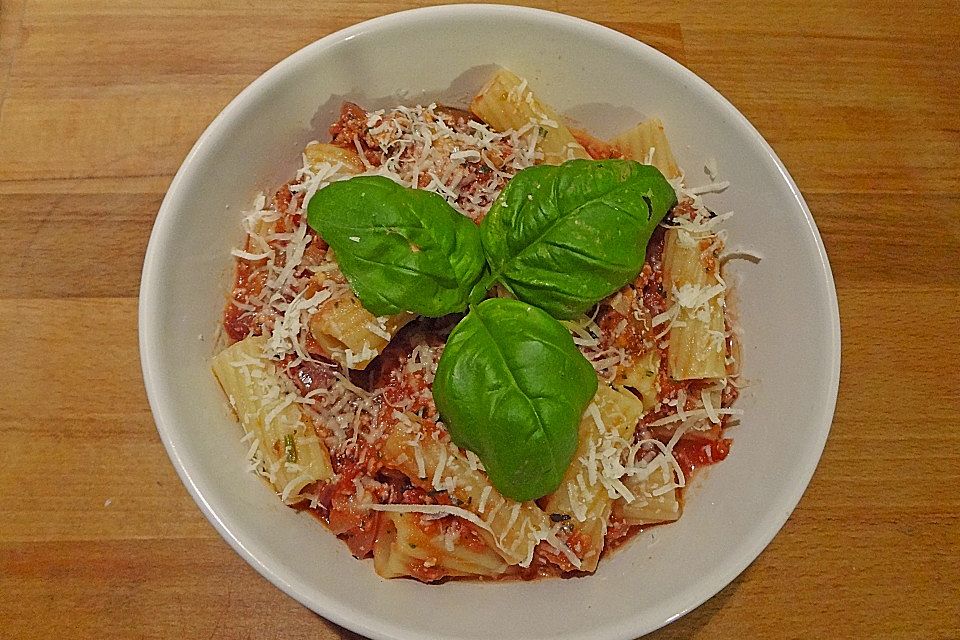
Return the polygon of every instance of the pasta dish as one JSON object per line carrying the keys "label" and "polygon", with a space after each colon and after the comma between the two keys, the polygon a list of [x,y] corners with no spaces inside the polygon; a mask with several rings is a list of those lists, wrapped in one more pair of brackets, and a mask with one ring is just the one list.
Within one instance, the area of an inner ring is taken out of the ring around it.
{"label": "pasta dish", "polygon": [[679,519],[691,474],[726,457],[731,443],[724,432],[737,417],[738,342],[727,303],[730,294],[723,273],[726,216],[709,211],[700,196],[727,186],[715,181],[700,189],[687,188],[659,119],[648,119],[607,142],[570,127],[515,74],[501,68],[465,109],[432,104],[373,111],[345,102],[326,142],[307,143],[299,170],[269,198],[261,194],[243,219],[244,245],[234,250],[236,276],[223,317],[223,340],[211,366],[244,432],[251,471],[263,477],[286,505],[312,513],[359,558],[371,558],[378,575],[434,582],[455,578],[493,579],[580,575],[596,571],[599,559],[643,528]]}

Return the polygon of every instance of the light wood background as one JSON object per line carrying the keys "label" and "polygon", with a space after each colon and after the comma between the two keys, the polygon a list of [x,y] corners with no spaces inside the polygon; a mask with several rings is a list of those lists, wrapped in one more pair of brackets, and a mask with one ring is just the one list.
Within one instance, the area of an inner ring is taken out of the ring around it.
{"label": "light wood background", "polygon": [[[0,544],[0,636],[15,638],[355,638],[289,599],[244,563],[215,533],[180,484],[156,434],[141,382],[136,335],[136,299],[142,257],[154,217],[172,175],[203,128],[252,79],[291,52],[338,28],[422,2],[343,0],[0,0]],[[960,7],[955,0],[892,3],[884,0],[652,0],[544,0],[530,3],[599,21],[654,45],[705,78],[739,107],[773,145],[805,194],[825,240],[837,282],[843,327],[843,373],[834,426],[818,471],[794,515],[760,558],[718,596],[652,638],[960,638],[960,114]]]}

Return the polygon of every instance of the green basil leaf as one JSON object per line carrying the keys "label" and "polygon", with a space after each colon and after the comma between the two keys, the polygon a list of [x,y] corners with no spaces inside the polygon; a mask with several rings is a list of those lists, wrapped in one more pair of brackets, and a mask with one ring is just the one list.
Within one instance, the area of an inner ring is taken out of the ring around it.
{"label": "green basil leaf", "polygon": [[470,293],[482,274],[485,264],[478,230],[475,223],[460,214],[439,195],[426,191],[406,188],[382,176],[361,176],[331,184],[317,191],[308,204],[308,222],[334,250],[339,266],[366,309],[379,317],[405,311],[435,317],[465,310]]}
{"label": "green basil leaf", "polygon": [[655,167],[627,160],[572,160],[558,166],[541,165],[522,170],[514,176],[495,202],[481,225],[481,239],[491,269],[490,282],[498,280],[521,300],[539,306],[557,318],[573,318],[634,279],[643,266],[646,247],[655,228],[676,201],[675,190]]}
{"label": "green basil leaf", "polygon": [[482,461],[493,484],[504,496],[520,501],[539,498],[556,490],[575,452],[578,442],[578,424],[585,409],[597,390],[597,376],[591,365],[578,350],[566,328],[541,309],[516,300],[493,298],[476,305],[450,334],[438,366],[433,386],[434,398],[447,429],[456,445],[474,451]]}

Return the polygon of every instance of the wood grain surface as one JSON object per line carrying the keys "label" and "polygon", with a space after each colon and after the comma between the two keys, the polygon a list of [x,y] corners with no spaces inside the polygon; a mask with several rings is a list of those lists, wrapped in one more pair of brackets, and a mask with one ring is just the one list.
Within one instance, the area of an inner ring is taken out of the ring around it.
{"label": "wood grain surface", "polygon": [[[0,346],[0,638],[357,638],[303,608],[259,576],[217,536],[180,484],[156,433],[142,387],[136,335],[136,298],[143,253],[154,218],[170,179],[201,131],[234,95],[275,62],[321,36],[364,19],[425,3],[399,0],[235,0],[0,0]],[[650,638],[960,638],[960,112],[960,9],[955,0],[895,3],[878,0],[665,1],[542,0],[531,4],[599,21],[658,47],[710,82],[747,115],[780,155],[808,199],[830,255],[838,290],[843,328],[843,370],[836,418],[821,464],[799,507],[767,550],[721,594]]]}

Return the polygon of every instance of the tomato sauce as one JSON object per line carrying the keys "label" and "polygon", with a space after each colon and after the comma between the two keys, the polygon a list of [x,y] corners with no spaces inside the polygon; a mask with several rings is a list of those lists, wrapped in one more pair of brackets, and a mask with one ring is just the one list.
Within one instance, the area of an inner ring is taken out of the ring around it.
{"label": "tomato sauce", "polygon": [[[256,269],[266,264],[266,260],[254,261],[239,259],[236,266],[235,277],[230,299],[225,306],[223,317],[223,327],[231,341],[239,341],[254,334],[254,314],[237,305],[248,305],[251,297],[258,295],[263,288],[266,278],[265,273]],[[244,247],[247,252],[251,250],[249,237]]]}
{"label": "tomato sauce", "polygon": [[624,157],[622,151],[614,145],[593,136],[585,131],[577,129],[570,129],[575,140],[585,149],[592,159],[597,160],[620,158]]}
{"label": "tomato sauce", "polygon": [[[387,517],[358,503],[361,499],[387,504],[462,505],[445,491],[426,490],[413,485],[405,475],[384,466],[377,444],[361,440],[334,453],[331,460],[336,480],[314,485],[304,493],[317,496],[313,507],[297,506],[310,512],[344,541],[357,559],[370,556]],[[391,408],[420,413],[426,434],[449,438],[437,421],[438,416],[425,371],[405,371],[406,361],[419,343],[440,349],[461,315],[437,319],[420,319],[405,325],[364,372],[350,371],[351,382],[368,391],[380,390],[381,421],[395,420]],[[635,280],[621,291],[627,302],[618,309],[616,300],[601,305],[596,319],[604,346],[622,349],[629,355],[640,355],[655,345],[658,327],[653,327],[651,318],[666,311],[669,302],[662,279],[665,230],[658,225],[647,244],[645,264]],[[231,341],[238,341],[259,332],[258,313],[240,308],[262,292],[266,282],[265,261],[238,260],[232,293],[223,315],[224,329]],[[716,424],[710,431],[685,433],[674,446],[673,454],[687,480],[700,469],[726,459],[732,440],[723,437],[723,428]],[[370,165],[379,167],[385,155],[367,131],[368,112],[356,104],[344,102],[338,120],[329,128],[333,144],[363,154]],[[323,358],[320,346],[308,336],[305,347],[318,361],[313,362],[287,356],[280,365],[302,396],[332,386],[339,366]],[[565,555],[545,543],[538,544],[529,568],[511,566],[503,576],[482,579],[534,579],[542,577],[573,577],[586,574],[576,570]],[[487,550],[486,534],[466,520],[450,516],[436,518],[416,516],[417,527],[434,540],[453,528],[458,544],[479,552]],[[273,197],[274,208],[282,214],[271,229],[277,233],[290,233],[301,224],[299,195],[289,190],[293,182],[283,185]],[[713,384],[709,381],[679,381],[669,378],[666,357],[660,357],[660,399],[672,399],[686,393],[689,406],[699,401],[701,391]],[[609,517],[602,557],[613,552],[641,531],[655,525],[632,526],[616,516]],[[666,403],[658,410],[646,413],[637,429],[667,444],[672,438],[676,424],[651,426],[656,421],[677,411]],[[572,134],[593,159],[623,158],[622,152],[615,146],[576,129]],[[581,558],[590,547],[590,540],[571,522],[558,533],[572,552]],[[430,561],[413,561],[409,568],[414,577],[427,582],[449,581],[443,568]],[[322,263],[329,246],[311,229],[312,239],[306,249],[299,274],[307,273],[303,267]],[[465,127],[476,118],[466,111],[438,106],[437,113],[456,127]],[[722,406],[729,406],[737,397],[737,389],[729,385],[722,392]],[[672,216],[692,216],[696,213],[686,202],[673,208]],[[463,178],[478,184],[487,178],[483,173]],[[278,251],[275,258],[281,267],[285,253]],[[641,302],[642,313],[634,315],[635,301]],[[245,249],[255,253],[248,238]],[[320,437],[326,435],[322,426],[317,424]],[[719,268],[714,261],[707,268]]]}
{"label": "tomato sauce", "polygon": [[359,146],[369,164],[373,166],[380,166],[383,160],[382,154],[377,146],[369,136],[367,126],[368,113],[360,106],[351,102],[344,102],[341,108],[339,119],[331,125],[329,132],[332,138],[331,144],[353,151],[357,151]]}
{"label": "tomato sauce", "polygon": [[688,481],[695,471],[702,468],[719,462],[725,459],[729,453],[732,441],[726,438],[710,439],[692,435],[684,435],[673,448],[673,454]]}

